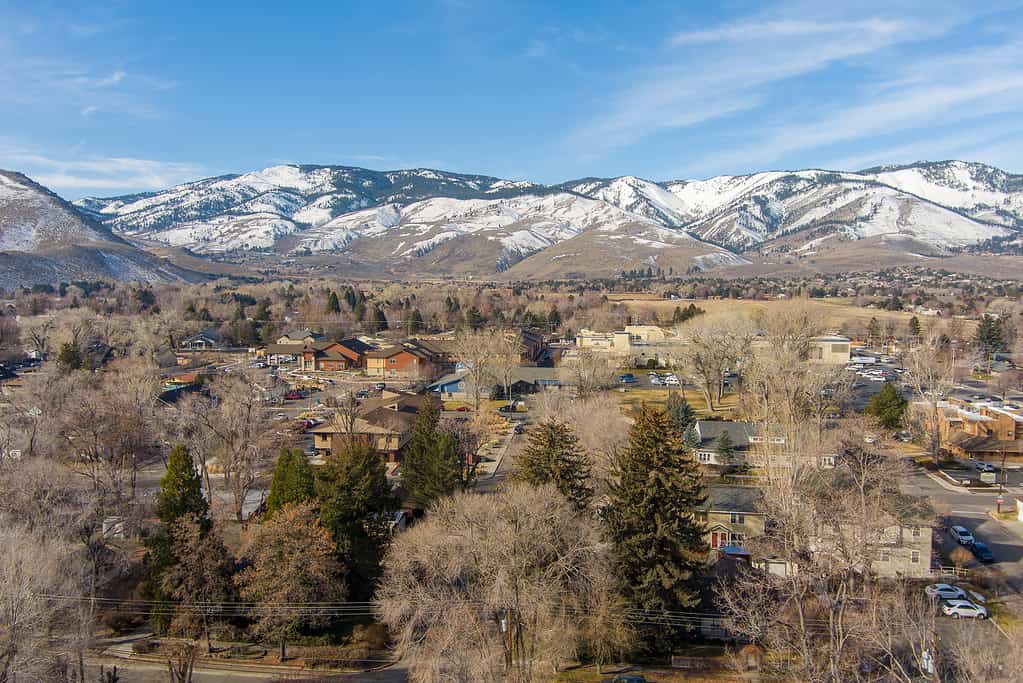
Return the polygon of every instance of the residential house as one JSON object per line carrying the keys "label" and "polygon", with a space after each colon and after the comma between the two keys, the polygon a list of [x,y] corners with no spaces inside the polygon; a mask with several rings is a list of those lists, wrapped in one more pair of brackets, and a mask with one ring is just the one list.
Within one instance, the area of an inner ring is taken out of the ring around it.
{"label": "residential house", "polygon": [[363,368],[365,361],[365,354],[374,349],[368,345],[354,338],[338,341],[319,341],[305,344],[302,350],[300,358],[300,369],[307,371],[342,371]]}
{"label": "residential house", "polygon": [[[362,403],[354,422],[353,435],[357,438],[367,439],[372,446],[389,463],[400,462],[403,449],[410,440],[415,419],[424,401],[436,400],[429,396],[386,392],[381,398],[367,400]],[[315,450],[322,456],[336,455],[344,446],[349,435],[345,433],[345,426],[335,421],[329,421],[308,431],[313,435]]]}
{"label": "residential house", "polygon": [[451,352],[435,343],[417,340],[410,340],[402,344],[367,352],[365,356],[366,375],[376,377],[392,377],[421,380],[431,380],[438,376],[443,370],[452,366]]}
{"label": "residential house", "polygon": [[218,330],[210,328],[198,333],[181,341],[179,346],[181,350],[192,351],[210,351],[222,349],[224,346],[224,342]]}
{"label": "residential house", "polygon": [[[513,369],[509,377],[509,391],[512,396],[531,394],[546,390],[555,390],[570,386],[571,381],[564,368],[559,368],[521,366]],[[445,375],[427,387],[428,392],[444,400],[466,400],[473,397],[472,380],[469,371],[463,369]],[[503,393],[504,388],[490,381],[481,389],[481,396],[490,397]]]}
{"label": "residential house", "polygon": [[[746,464],[751,444],[760,442],[757,424],[750,422],[716,421],[710,420],[697,420],[694,428],[696,439],[694,450],[697,461],[702,465],[723,467]],[[730,450],[732,453],[724,453],[723,450]]]}
{"label": "residential house", "polygon": [[327,340],[325,336],[307,329],[289,332],[283,335],[276,340],[276,344],[294,344],[309,345]]}
{"label": "residential house", "polygon": [[712,485],[705,488],[706,499],[699,512],[706,527],[708,545],[713,549],[722,549],[728,546],[742,546],[747,538],[764,535],[766,526],[766,516],[763,504],[763,492],[754,487]]}

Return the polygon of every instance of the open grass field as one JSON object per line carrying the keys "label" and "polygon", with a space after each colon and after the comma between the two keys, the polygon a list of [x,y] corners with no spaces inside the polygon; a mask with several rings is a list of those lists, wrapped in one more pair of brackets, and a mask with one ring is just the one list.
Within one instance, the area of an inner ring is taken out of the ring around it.
{"label": "open grass field", "polygon": [[[696,300],[651,300],[644,295],[637,295],[641,298],[619,298],[618,302],[623,303],[633,314],[652,313],[661,319],[670,318],[676,306],[686,307],[691,302],[708,313],[727,312],[737,312],[756,317],[770,316],[773,311],[781,310],[792,305],[792,300],[787,299],[758,301],[754,300],[718,299]],[[835,331],[846,327],[851,333],[865,328],[873,316],[883,325],[887,320],[895,323],[898,332],[904,333],[913,314],[908,312],[890,311],[858,307],[843,299],[807,299],[807,303],[821,314],[827,326]],[[923,326],[936,319],[918,315]]]}
{"label": "open grass field", "polygon": [[[638,388],[613,392],[625,410],[630,410],[643,404],[664,409],[669,393],[665,388]],[[686,389],[683,395],[699,416],[704,417],[714,416],[727,417],[731,416],[738,399],[738,394],[727,394],[718,410],[709,412],[706,401],[699,391],[691,389]]]}

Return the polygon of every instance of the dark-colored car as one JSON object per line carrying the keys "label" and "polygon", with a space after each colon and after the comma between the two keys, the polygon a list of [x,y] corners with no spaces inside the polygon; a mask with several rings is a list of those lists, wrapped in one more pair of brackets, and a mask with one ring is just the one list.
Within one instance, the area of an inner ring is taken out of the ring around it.
{"label": "dark-colored car", "polygon": [[386,386],[386,384],[382,382],[379,382],[374,385],[374,389],[377,391],[381,391],[385,390]]}
{"label": "dark-colored car", "polygon": [[647,683],[646,676],[629,674],[617,674],[611,681],[611,683]]}
{"label": "dark-colored car", "polygon": [[305,398],[305,394],[300,391],[290,391],[284,395],[284,400],[299,400]]}
{"label": "dark-colored car", "polygon": [[514,434],[522,434],[524,431],[524,426],[521,424],[516,424],[513,429]]}
{"label": "dark-colored car", "polygon": [[994,562],[994,557],[992,552],[988,546],[984,543],[976,540],[970,547],[970,548],[977,560],[983,563],[989,563]]}
{"label": "dark-colored car", "polygon": [[620,383],[627,383],[625,384],[635,383],[639,380],[631,373],[627,373],[619,376],[618,379]]}

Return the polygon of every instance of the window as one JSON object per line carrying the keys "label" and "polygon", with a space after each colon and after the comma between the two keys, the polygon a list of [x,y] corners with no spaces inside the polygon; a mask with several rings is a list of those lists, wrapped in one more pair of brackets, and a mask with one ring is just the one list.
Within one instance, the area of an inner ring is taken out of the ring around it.
{"label": "window", "polygon": [[712,454],[708,452],[698,452],[698,462],[705,464],[711,463],[712,459]]}
{"label": "window", "polygon": [[890,562],[890,553],[886,550],[881,550],[879,557],[879,561],[885,563]]}
{"label": "window", "polygon": [[744,524],[744,515],[737,513],[730,513],[730,524]]}
{"label": "window", "polygon": [[392,358],[389,359],[389,363],[391,364],[395,364],[397,363],[397,359],[392,357]]}
{"label": "window", "polygon": [[911,533],[913,538],[919,538],[921,535],[921,531],[919,527],[913,527]]}
{"label": "window", "polygon": [[910,561],[914,564],[919,564],[920,559],[920,555],[919,551],[913,550],[911,553]]}
{"label": "window", "polygon": [[730,545],[740,546],[744,543],[744,534],[730,533]]}

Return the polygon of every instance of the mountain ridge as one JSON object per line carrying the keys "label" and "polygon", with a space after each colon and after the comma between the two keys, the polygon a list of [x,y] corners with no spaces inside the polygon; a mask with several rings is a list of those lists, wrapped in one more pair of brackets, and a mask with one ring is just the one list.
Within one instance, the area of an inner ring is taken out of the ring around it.
{"label": "mountain ridge", "polygon": [[74,202],[79,210],[128,240],[163,244],[206,256],[278,254],[296,258],[344,254],[369,269],[492,274],[524,270],[577,272],[583,262],[603,274],[640,267],[695,269],[741,266],[752,258],[781,253],[805,255],[867,238],[880,249],[904,253],[950,254],[995,240],[1017,242],[1023,226],[1023,177],[978,163],[951,160],[876,167],[855,172],[811,169],[656,182],[635,176],[591,177],[549,184],[425,168],[378,171],[345,165],[289,164],[196,180],[163,190],[104,198],[87,197]]}

